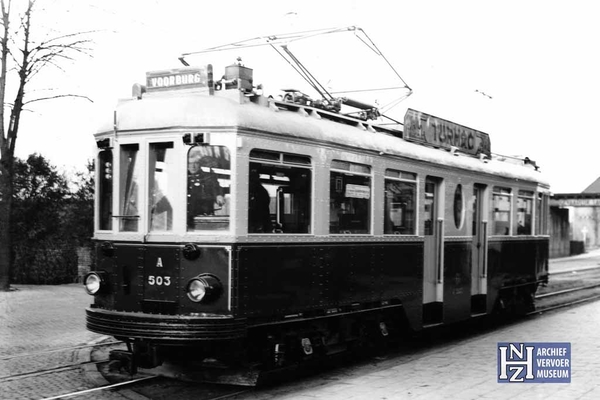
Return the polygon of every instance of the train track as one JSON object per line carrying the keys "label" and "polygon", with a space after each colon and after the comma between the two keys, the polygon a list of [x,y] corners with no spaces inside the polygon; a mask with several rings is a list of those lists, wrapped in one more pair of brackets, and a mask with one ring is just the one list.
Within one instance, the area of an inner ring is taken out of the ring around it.
{"label": "train track", "polygon": [[54,400],[68,398],[90,394],[91,393],[110,389],[121,388],[128,385],[132,385],[140,382],[147,381],[151,379],[155,379],[159,376],[146,376],[127,381],[116,383],[98,387],[83,390],[72,392],[50,397],[43,398],[42,400]]}
{"label": "train track", "polygon": [[542,291],[536,295],[536,310],[527,314],[532,315],[572,306],[595,300],[600,299],[600,266],[592,266],[555,272],[550,275],[550,284],[547,291]]}
{"label": "train track", "polygon": [[75,363],[66,365],[53,367],[51,368],[41,369],[29,372],[0,376],[0,383],[12,381],[13,380],[34,377],[47,374],[66,371],[81,368],[87,365],[93,365],[108,361],[107,359],[102,361],[92,361]]}
{"label": "train track", "polygon": [[54,353],[63,351],[76,350],[87,348],[93,348],[101,346],[108,346],[122,343],[121,341],[112,340],[99,343],[93,343],[82,345],[73,346],[51,349],[37,352],[29,353],[22,353],[6,356],[0,357],[0,361],[4,361],[13,359],[18,358],[31,357]]}

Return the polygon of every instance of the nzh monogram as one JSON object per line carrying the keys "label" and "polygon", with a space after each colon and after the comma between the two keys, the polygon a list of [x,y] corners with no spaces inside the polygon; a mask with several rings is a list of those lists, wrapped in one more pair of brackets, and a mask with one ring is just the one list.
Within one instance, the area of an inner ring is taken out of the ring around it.
{"label": "nzh monogram", "polygon": [[570,383],[571,379],[571,348],[570,343],[498,343],[497,351],[498,357],[498,383]]}

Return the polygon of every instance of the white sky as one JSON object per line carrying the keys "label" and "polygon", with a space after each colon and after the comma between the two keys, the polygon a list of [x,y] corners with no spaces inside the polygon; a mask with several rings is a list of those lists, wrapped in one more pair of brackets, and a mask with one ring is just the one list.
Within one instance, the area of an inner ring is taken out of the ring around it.
{"label": "white sky", "polygon": [[[316,29],[356,25],[364,29],[415,93],[389,114],[401,121],[408,107],[490,133],[493,152],[510,155],[525,155],[537,161],[556,193],[582,191],[600,175],[600,164],[596,160],[600,147],[600,128],[592,121],[600,108],[600,54],[598,50],[600,4],[595,1],[390,1],[373,0],[335,1],[240,1],[212,2],[189,0],[37,0],[46,9],[35,16],[44,23],[42,28],[65,32],[96,30],[93,58],[80,58],[76,64],[64,65],[66,73],[46,72],[31,88],[52,87],[93,98],[93,104],[77,99],[64,99],[38,104],[24,115],[17,145],[17,156],[24,157],[33,152],[39,152],[60,167],[81,169],[94,155],[93,135],[99,118],[111,118],[116,99],[130,97],[132,83],[144,83],[146,71],[181,67],[177,59],[181,54],[252,37]],[[328,70],[338,64],[339,71],[358,66],[357,80],[374,80],[375,70],[361,64],[352,50],[347,55],[327,64]],[[244,58],[246,65],[254,69],[256,84],[260,74],[272,74],[265,60]],[[292,81],[297,79],[293,70],[283,68]],[[324,84],[336,76],[316,76]],[[328,50],[315,47],[315,53]],[[475,91],[487,93],[491,99]],[[231,53],[232,62],[238,54]]]}

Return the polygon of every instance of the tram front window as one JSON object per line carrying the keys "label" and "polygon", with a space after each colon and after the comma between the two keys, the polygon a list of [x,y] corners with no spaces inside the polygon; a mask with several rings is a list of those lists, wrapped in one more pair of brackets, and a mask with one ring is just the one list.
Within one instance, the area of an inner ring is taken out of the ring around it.
{"label": "tram front window", "polygon": [[139,211],[140,200],[139,195],[139,184],[141,176],[140,164],[137,159],[139,147],[138,144],[127,144],[121,146],[120,163],[120,209],[121,210],[119,231],[130,232],[137,232],[139,228],[139,220],[140,216]]}
{"label": "tram front window", "polygon": [[99,226],[100,230],[112,230],[112,199],[113,193],[112,189],[113,179],[113,157],[111,149],[100,152],[98,157],[99,163],[98,173],[99,189],[99,206],[98,210]]}
{"label": "tram front window", "polygon": [[187,231],[229,230],[230,202],[230,152],[225,146],[194,146],[188,152],[188,180],[187,203]]}
{"label": "tram front window", "polygon": [[149,195],[150,201],[150,231],[172,231],[173,211],[169,197],[171,194],[176,192],[174,171],[175,167],[175,154],[173,148],[173,143],[151,143],[149,155],[150,167]]}

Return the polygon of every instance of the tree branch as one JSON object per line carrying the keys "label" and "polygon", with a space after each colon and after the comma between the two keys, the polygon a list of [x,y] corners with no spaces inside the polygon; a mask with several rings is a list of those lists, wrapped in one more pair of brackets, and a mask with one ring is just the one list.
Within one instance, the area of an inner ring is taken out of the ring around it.
{"label": "tree branch", "polygon": [[29,100],[23,103],[23,105],[27,105],[36,102],[55,99],[60,98],[70,97],[77,98],[81,98],[87,100],[93,104],[93,100],[86,96],[81,95],[69,94],[64,94],[62,95],[58,95],[50,96]]}

